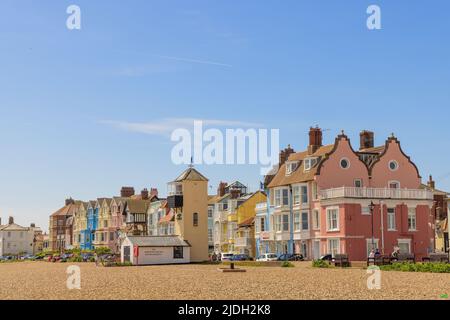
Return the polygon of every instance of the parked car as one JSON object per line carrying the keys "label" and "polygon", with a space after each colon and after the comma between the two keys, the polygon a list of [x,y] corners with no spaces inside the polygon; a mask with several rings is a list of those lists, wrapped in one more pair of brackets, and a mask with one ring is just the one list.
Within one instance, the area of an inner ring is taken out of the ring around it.
{"label": "parked car", "polygon": [[323,261],[332,262],[333,260],[333,258],[331,254],[327,254],[322,256],[318,259]]}
{"label": "parked car", "polygon": [[278,261],[278,256],[275,254],[271,253],[267,253],[262,255],[257,259],[257,261],[264,262],[274,261]]}
{"label": "parked car", "polygon": [[234,255],[235,254],[229,253],[221,253],[221,261],[231,261],[231,260]]}
{"label": "parked car", "polygon": [[31,260],[35,259],[35,256],[31,254],[27,254],[25,255],[20,257],[19,259],[22,260]]}
{"label": "parked car", "polygon": [[302,254],[282,254],[278,259],[278,261],[304,261],[304,258]]}
{"label": "parked car", "polygon": [[94,254],[90,253],[85,253],[81,255],[82,258],[84,262],[89,262],[91,259],[92,258],[94,257]]}
{"label": "parked car", "polygon": [[233,255],[230,260],[233,261],[250,261],[254,260],[248,255],[244,254],[236,254],[238,255]]}

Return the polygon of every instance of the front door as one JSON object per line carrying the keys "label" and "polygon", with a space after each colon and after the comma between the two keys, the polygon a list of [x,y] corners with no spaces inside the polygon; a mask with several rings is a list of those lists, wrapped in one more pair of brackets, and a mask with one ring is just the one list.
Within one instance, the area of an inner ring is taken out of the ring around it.
{"label": "front door", "polygon": [[124,262],[130,262],[130,246],[124,246],[124,252],[123,250],[124,258]]}
{"label": "front door", "polygon": [[314,241],[314,249],[313,247],[314,255],[314,259],[318,260],[319,258],[320,260],[320,241]]}

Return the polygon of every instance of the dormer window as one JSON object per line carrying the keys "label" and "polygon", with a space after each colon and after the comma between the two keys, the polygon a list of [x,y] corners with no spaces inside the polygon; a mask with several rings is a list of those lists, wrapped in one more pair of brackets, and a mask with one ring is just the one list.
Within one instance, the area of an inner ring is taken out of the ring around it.
{"label": "dormer window", "polygon": [[317,158],[306,158],[304,161],[304,171],[308,171],[315,166],[317,162]]}
{"label": "dormer window", "polygon": [[291,174],[297,169],[299,162],[287,162],[286,165],[286,175],[290,175]]}

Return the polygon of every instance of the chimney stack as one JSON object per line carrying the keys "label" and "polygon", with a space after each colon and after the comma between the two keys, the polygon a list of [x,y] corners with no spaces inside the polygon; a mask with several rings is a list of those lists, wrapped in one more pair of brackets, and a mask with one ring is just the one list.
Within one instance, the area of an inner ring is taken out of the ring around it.
{"label": "chimney stack", "polygon": [[151,188],[150,192],[150,196],[154,197],[152,196],[158,197],[158,189],[156,188]]}
{"label": "chimney stack", "polygon": [[120,193],[121,197],[126,198],[128,198],[135,195],[135,191],[133,187],[122,187]]}
{"label": "chimney stack", "polygon": [[291,147],[289,144],[288,147],[283,150],[280,151],[279,160],[279,166],[283,165],[288,159],[290,155],[294,153],[295,152]]}
{"label": "chimney stack", "polygon": [[360,133],[360,150],[371,148],[375,147],[374,146],[374,133],[370,131],[365,130]]}
{"label": "chimney stack", "polygon": [[67,199],[65,201],[65,206],[67,206],[71,204],[74,204],[75,203],[73,199],[71,198]]}
{"label": "chimney stack", "polygon": [[1,217],[0,220],[0,227],[2,225],[1,222]]}
{"label": "chimney stack", "polygon": [[221,197],[225,195],[225,189],[227,185],[227,183],[225,182],[220,182],[218,187],[217,194],[220,198]]}
{"label": "chimney stack", "polygon": [[14,224],[14,219],[11,215],[9,218],[8,224]]}
{"label": "chimney stack", "polygon": [[148,200],[149,198],[149,192],[147,188],[144,188],[141,192],[141,199],[144,200]]}
{"label": "chimney stack", "polygon": [[36,227],[35,223],[31,223],[30,226],[30,228],[35,228]]}
{"label": "chimney stack", "polygon": [[431,188],[433,191],[435,188],[435,180],[434,182],[433,178],[431,174],[429,177],[429,180],[427,184],[429,188]]}
{"label": "chimney stack", "polygon": [[309,139],[308,154],[312,154],[316,152],[322,145],[322,131],[318,126],[314,127],[316,128],[310,127],[309,135]]}

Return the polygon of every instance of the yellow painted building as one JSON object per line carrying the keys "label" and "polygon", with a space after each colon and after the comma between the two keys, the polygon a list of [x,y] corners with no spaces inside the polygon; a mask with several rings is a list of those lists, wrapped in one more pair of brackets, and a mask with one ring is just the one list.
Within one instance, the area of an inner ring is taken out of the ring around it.
{"label": "yellow painted building", "polygon": [[175,234],[190,244],[190,262],[203,262],[209,260],[208,247],[208,179],[192,167],[190,167],[172,182],[168,184],[169,189],[168,204],[169,208],[173,210],[175,214]]}
{"label": "yellow painted building", "polygon": [[83,230],[87,229],[87,207],[88,203],[80,201],[79,206],[74,215],[73,220],[73,245],[76,249],[80,247],[81,235],[81,230]]}

